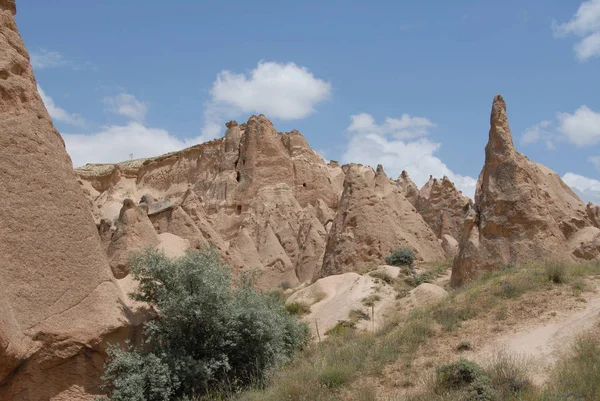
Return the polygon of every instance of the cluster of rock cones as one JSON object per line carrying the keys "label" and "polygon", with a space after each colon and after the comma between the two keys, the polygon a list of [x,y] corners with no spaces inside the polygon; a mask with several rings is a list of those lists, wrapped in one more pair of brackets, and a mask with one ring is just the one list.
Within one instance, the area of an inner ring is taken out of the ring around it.
{"label": "cluster of rock cones", "polygon": [[481,270],[529,260],[556,259],[571,261],[597,259],[600,252],[599,210],[595,205],[586,205],[550,169],[532,162],[514,149],[502,96],[494,99],[485,164],[479,178],[474,203],[462,195],[447,178],[431,179],[420,191],[404,171],[396,181],[388,178],[382,169],[353,164],[326,163],[297,131],[278,133],[265,115],[253,116],[244,124],[229,122],[223,138],[155,158],[105,165],[87,165],[74,171],[63,142],[40,98],[26,48],[16,28],[14,0],[0,0],[0,195],[2,199],[0,231],[0,400],[88,400],[98,393],[106,344],[134,337],[149,311],[129,301],[126,294],[135,286],[127,272],[127,254],[142,247],[155,246],[174,256],[186,249],[213,245],[236,272],[252,269],[262,272],[260,286],[272,287],[286,281],[293,285],[340,273],[361,270],[366,264],[382,264],[385,256],[398,247],[412,248],[419,260],[432,261],[454,257],[452,284],[460,285]]}

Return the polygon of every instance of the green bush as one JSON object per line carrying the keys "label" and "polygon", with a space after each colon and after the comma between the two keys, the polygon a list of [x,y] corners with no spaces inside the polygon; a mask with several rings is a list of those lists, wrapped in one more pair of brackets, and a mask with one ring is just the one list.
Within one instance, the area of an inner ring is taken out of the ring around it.
{"label": "green bush", "polygon": [[461,358],[457,361],[452,362],[441,366],[437,369],[437,384],[439,388],[444,389],[455,390],[463,388],[471,384],[482,377],[487,377],[484,370],[480,366],[473,362]]}
{"label": "green bush", "polygon": [[279,363],[287,361],[295,351],[307,342],[308,328],[285,311],[284,306],[271,297],[256,291],[250,278],[244,276],[234,288],[229,268],[215,251],[191,251],[181,258],[169,259],[160,252],[149,249],[131,258],[130,272],[139,283],[138,291],[130,295],[135,300],[147,302],[156,307],[159,313],[157,318],[146,323],[143,333],[143,347],[122,349],[110,347],[104,378],[111,401],[159,401],[200,395],[215,389],[233,389],[251,384],[263,383],[268,372]]}
{"label": "green bush", "polygon": [[438,393],[444,393],[450,391],[455,391],[460,390],[464,392],[466,401],[491,401],[495,399],[495,395],[489,378],[481,367],[473,362],[463,359],[444,365],[440,366],[437,371],[437,381],[436,385]]}
{"label": "green bush", "polygon": [[414,263],[415,256],[414,252],[410,249],[406,248],[398,248],[393,251],[391,255],[385,258],[385,260],[388,265],[399,266],[410,266]]}

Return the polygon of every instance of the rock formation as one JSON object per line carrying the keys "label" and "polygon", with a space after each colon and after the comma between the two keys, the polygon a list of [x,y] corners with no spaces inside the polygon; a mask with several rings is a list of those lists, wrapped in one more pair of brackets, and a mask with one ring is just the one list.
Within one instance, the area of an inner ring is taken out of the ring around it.
{"label": "rock formation", "polygon": [[506,104],[501,96],[497,95],[494,99],[491,115],[491,125],[484,166],[477,183],[474,205],[464,223],[459,252],[454,262],[451,281],[454,286],[460,285],[482,270],[495,268],[505,263],[518,263],[534,260],[563,260],[570,261],[597,258],[599,253],[598,242],[600,230],[592,224],[585,205],[557,174],[546,167],[532,162],[514,148],[506,112]]}
{"label": "rock formation", "polygon": [[38,93],[28,54],[14,21],[15,3],[11,0],[0,0],[0,197],[2,201],[0,232],[0,336],[0,399],[14,401],[90,399],[89,393],[98,393],[105,341],[125,338],[130,323],[122,313],[123,294],[113,278],[86,200],[78,185],[61,136],[55,129]]}
{"label": "rock formation", "polygon": [[[192,247],[198,248],[209,244],[216,247],[234,270],[256,269],[262,272],[261,286],[275,286],[282,282],[310,281],[322,262],[326,236],[326,225],[331,225],[338,203],[344,176],[342,168],[335,162],[327,164],[308,144],[300,132],[278,133],[266,116],[251,116],[245,125],[230,120],[223,138],[159,157],[110,165],[87,165],[77,170],[81,187],[87,195],[102,238],[110,242],[106,247],[116,277],[121,278],[127,274],[126,257],[131,250],[157,243],[157,234],[170,233],[188,241]],[[139,207],[131,200],[139,198]]]}
{"label": "rock formation", "polygon": [[414,251],[418,259],[428,261],[444,259],[443,250],[435,235],[411,203],[406,199],[398,185],[387,177],[383,170],[382,166],[378,166],[376,173],[371,167],[353,164],[346,167],[346,176],[338,210],[331,229],[328,235],[322,270],[319,277],[359,270],[369,263],[382,263],[394,248],[407,247]]}
{"label": "rock formation", "polygon": [[472,201],[463,195],[445,175],[442,179],[430,178],[417,194],[416,208],[426,222],[436,235],[441,241],[445,252],[448,257],[454,257],[458,249],[458,240],[461,236],[462,228],[465,217],[471,206]]}
{"label": "rock formation", "polygon": [[404,196],[415,206],[417,205],[419,194],[419,190],[416,184],[410,178],[407,171],[403,170],[401,174],[397,179],[396,182],[400,188]]}

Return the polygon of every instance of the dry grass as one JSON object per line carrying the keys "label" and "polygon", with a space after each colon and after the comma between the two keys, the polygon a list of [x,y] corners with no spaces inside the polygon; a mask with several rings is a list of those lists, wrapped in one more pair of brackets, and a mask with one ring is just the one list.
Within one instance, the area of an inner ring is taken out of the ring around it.
{"label": "dry grass", "polygon": [[[590,264],[557,268],[537,263],[521,267],[509,268],[483,274],[474,282],[460,289],[452,291],[450,298],[441,303],[413,311],[408,315],[389,321],[375,333],[360,332],[350,327],[343,327],[323,342],[312,344],[293,361],[273,374],[268,388],[251,390],[237,395],[231,399],[250,401],[255,400],[273,401],[298,400],[348,401],[391,400],[470,400],[472,395],[465,389],[435,392],[433,383],[437,366],[456,357],[458,340],[473,342],[473,347],[492,338],[496,327],[499,331],[535,316],[552,316],[552,308],[575,307],[575,297],[590,289],[590,277],[600,276],[600,264]],[[589,339],[562,359],[552,377],[552,385],[544,389],[536,389],[530,384],[527,361],[507,353],[495,355],[483,369],[489,384],[489,400],[557,401],[561,399],[600,399],[600,340],[592,345]],[[572,391],[577,394],[593,394],[598,398],[555,398],[563,391]],[[349,322],[356,321],[363,312],[349,315]]]}

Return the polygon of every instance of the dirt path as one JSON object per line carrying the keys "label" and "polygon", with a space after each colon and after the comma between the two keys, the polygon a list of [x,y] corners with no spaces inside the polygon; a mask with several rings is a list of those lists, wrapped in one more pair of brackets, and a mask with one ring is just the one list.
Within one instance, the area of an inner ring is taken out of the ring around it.
{"label": "dirt path", "polygon": [[600,293],[596,292],[588,299],[584,309],[577,311],[565,311],[559,312],[550,320],[540,324],[524,328],[518,328],[497,338],[487,346],[479,350],[472,355],[473,359],[479,362],[487,360],[493,353],[503,349],[512,354],[523,356],[532,362],[532,378],[536,384],[541,384],[546,380],[550,369],[561,352],[567,350],[577,336],[582,333],[591,329],[600,322]]}

